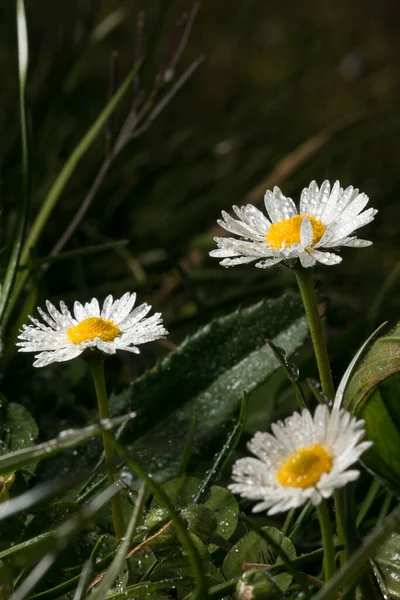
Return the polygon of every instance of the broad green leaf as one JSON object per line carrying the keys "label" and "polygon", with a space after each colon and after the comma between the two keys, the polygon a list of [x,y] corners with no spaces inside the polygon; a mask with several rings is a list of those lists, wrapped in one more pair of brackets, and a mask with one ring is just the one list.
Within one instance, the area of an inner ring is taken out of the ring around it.
{"label": "broad green leaf", "polygon": [[370,470],[380,478],[398,494],[400,490],[400,420],[398,408],[398,400],[400,392],[400,324],[393,331],[377,340],[351,379],[345,394],[345,406],[358,417],[365,420],[366,437],[373,442],[373,446],[362,456],[362,460]]}
{"label": "broad green leaf", "polygon": [[382,579],[385,586],[390,594],[391,599],[400,599],[400,562],[399,558],[400,538],[400,533],[392,532],[378,550],[374,559],[374,565]]}
{"label": "broad green leaf", "polygon": [[[146,465],[149,471],[165,479],[176,474],[194,414],[198,420],[192,448],[192,457],[209,454],[219,446],[212,445],[213,440],[222,440],[231,428],[230,421],[238,411],[244,392],[251,392],[265,382],[279,367],[279,363],[265,342],[267,337],[283,348],[289,357],[303,342],[308,331],[301,303],[290,295],[276,300],[268,300],[213,321],[185,341],[162,362],[136,381],[120,395],[112,398],[114,410],[120,412],[137,407],[138,417],[133,427],[128,426],[123,438]],[[142,434],[141,438],[132,444],[132,439],[136,439]]]}
{"label": "broad green leaf", "polygon": [[[240,576],[243,570],[242,568],[244,563],[252,563],[272,565],[276,562],[280,562],[275,552],[255,531],[251,531],[241,538],[231,549],[226,556],[222,568],[222,572],[227,580]],[[266,527],[262,529],[267,531],[274,540],[279,543],[290,559],[296,559],[296,554],[295,548],[289,538],[284,537],[278,529],[271,527]],[[286,573],[282,573],[274,577],[275,582],[284,591],[288,588],[292,580],[292,576]]]}
{"label": "broad green leaf", "polygon": [[35,421],[29,411],[22,405],[15,403],[8,403],[6,421],[4,428],[6,442],[10,451],[13,452],[26,448],[32,445],[38,436],[39,431]]}

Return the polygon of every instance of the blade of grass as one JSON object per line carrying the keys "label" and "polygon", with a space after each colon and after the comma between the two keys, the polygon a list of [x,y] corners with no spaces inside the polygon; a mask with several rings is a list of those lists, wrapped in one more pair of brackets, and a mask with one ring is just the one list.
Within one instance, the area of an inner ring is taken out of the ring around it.
{"label": "blade of grass", "polygon": [[33,260],[29,266],[27,265],[21,267],[20,270],[36,267],[45,264],[53,263],[61,261],[94,254],[111,250],[119,249],[121,247],[127,246],[130,240],[117,240],[100,244],[88,246],[61,253],[55,256],[47,256],[39,258]]}
{"label": "blade of grass", "polygon": [[207,492],[213,480],[217,479],[235,449],[243,431],[247,416],[247,402],[245,394],[242,399],[240,412],[238,421],[218,455],[213,465],[207,474],[199,490],[194,499],[194,503],[199,503]]}
{"label": "blade of grass", "polygon": [[349,559],[345,564],[325,585],[315,596],[312,600],[334,600],[338,591],[353,584],[362,576],[365,566],[370,559],[373,558],[380,545],[383,543],[387,536],[398,528],[400,524],[400,505],[398,505],[386,519],[383,523],[375,528],[370,535],[365,538],[363,543],[360,547]]}
{"label": "blade of grass", "polygon": [[50,552],[41,558],[21,584],[14,592],[12,596],[13,600],[24,600],[31,592],[54,564],[57,558],[57,554]]}
{"label": "blade of grass", "polygon": [[87,593],[91,578],[92,577],[94,564],[92,560],[89,560],[84,563],[79,580],[78,586],[74,595],[74,600],[84,600]]}
{"label": "blade of grass", "polygon": [[207,599],[207,582],[203,566],[203,562],[192,540],[181,516],[176,512],[170,499],[161,487],[154,481],[134,458],[130,456],[123,445],[117,441],[109,431],[105,431],[104,434],[113,444],[117,452],[126,462],[139,478],[143,480],[159,501],[168,511],[175,527],[177,535],[187,554],[190,564],[192,573],[197,585],[196,591],[193,594],[193,598],[198,598],[203,600]]}
{"label": "blade of grass", "polygon": [[288,359],[285,351],[281,348],[275,345],[270,339],[266,339],[266,342],[269,346],[285,372],[286,375],[294,389],[298,404],[301,410],[307,408],[307,402],[305,396],[301,387],[298,381],[299,373],[297,368],[295,364],[290,363]]}
{"label": "blade of grass", "polygon": [[19,84],[20,123],[21,129],[21,147],[22,151],[21,164],[21,181],[22,185],[21,194],[21,203],[18,213],[18,218],[16,228],[13,237],[14,242],[11,251],[3,284],[1,289],[0,300],[0,324],[3,325],[3,318],[13,287],[20,259],[25,235],[29,203],[30,181],[30,172],[29,149],[27,114],[26,91],[26,85],[28,65],[28,41],[26,17],[24,4],[24,0],[17,0],[16,6],[17,18],[18,60]]}
{"label": "blade of grass", "polygon": [[380,489],[381,489],[382,485],[378,479],[373,479],[373,480],[367,494],[361,504],[357,512],[357,516],[356,523],[357,529],[361,525],[366,515],[370,509]]}
{"label": "blade of grass", "polygon": [[124,592],[113,595],[107,596],[107,600],[126,600],[129,598],[137,598],[146,596],[161,589],[165,589],[174,588],[178,585],[183,583],[187,578],[181,576],[179,577],[171,578],[154,582],[140,582],[125,588]]}
{"label": "blade of grass", "polygon": [[8,473],[21,468],[43,458],[47,458],[83,442],[97,435],[101,435],[104,429],[108,429],[119,425],[123,422],[135,416],[135,412],[128,415],[108,420],[80,429],[72,429],[61,432],[56,438],[49,441],[13,452],[0,457],[0,473]]}
{"label": "blade of grass", "polygon": [[346,370],[341,380],[339,385],[335,396],[333,408],[337,410],[341,407],[346,388],[349,381],[359,364],[361,360],[376,338],[383,328],[386,326],[387,322],[384,322],[374,331],[359,349]]}
{"label": "blade of grass", "polygon": [[125,535],[122,539],[115,556],[111,564],[97,589],[91,594],[91,600],[103,600],[121,572],[128,553],[132,538],[135,532],[144,504],[146,487],[145,483],[142,483]]}
{"label": "blade of grass", "polygon": [[[100,510],[111,501],[114,496],[119,492],[118,486],[114,485],[103,491],[88,505],[83,508],[51,532],[51,539],[45,540],[41,548],[44,554],[39,557],[39,561],[33,569],[15,592],[13,597],[22,600],[27,596],[42,578],[58,557],[58,554],[63,551],[71,540],[96,514]],[[36,555],[40,553],[40,546],[35,551],[35,560],[37,560]]]}
{"label": "blade of grass", "polygon": [[[108,103],[72,153],[51,187],[33,224],[23,248],[21,256],[20,264],[24,265],[28,264],[29,256],[31,248],[34,247],[46,223],[58,200],[79,162],[98,136],[103,130],[106,123],[126,93],[131,87],[132,82],[140,66],[138,62],[133,68],[117,91]],[[17,278],[5,315],[5,320],[8,320],[17,299],[25,283],[28,273],[23,271]]]}

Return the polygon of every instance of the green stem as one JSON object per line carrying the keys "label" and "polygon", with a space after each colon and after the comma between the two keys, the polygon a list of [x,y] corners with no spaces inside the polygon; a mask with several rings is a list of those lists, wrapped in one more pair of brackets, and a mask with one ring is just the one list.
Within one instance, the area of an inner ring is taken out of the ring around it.
{"label": "green stem", "polygon": [[295,274],[306,313],[316,358],[322,389],[332,400],[334,397],[335,393],[330,366],[321,320],[318,311],[317,299],[313,279],[312,271],[309,269],[294,269]]}
{"label": "green stem", "polygon": [[[99,411],[99,415],[101,420],[110,418],[109,408],[106,387],[103,362],[102,360],[92,360],[90,364],[95,387]],[[116,539],[119,540],[124,536],[125,530],[125,526],[124,522],[121,496],[118,492],[112,499],[112,510],[114,529]],[[109,437],[108,438],[103,430],[103,440],[104,452],[107,465],[108,482],[111,486],[116,483],[115,462],[115,453],[113,445]]]}
{"label": "green stem", "polygon": [[[316,294],[314,286],[312,271],[309,269],[299,268],[294,270],[305,310],[311,335],[318,368],[322,389],[325,394],[333,400],[335,396],[335,392],[327,349],[324,336],[321,319],[319,314]],[[345,539],[344,530],[343,500],[341,491],[337,490],[334,495],[336,514],[336,519],[339,543],[343,543]],[[341,553],[342,562],[345,554]]]}
{"label": "green stem", "polygon": [[332,525],[330,519],[327,502],[324,499],[321,504],[317,508],[317,512],[319,520],[321,532],[324,551],[324,567],[325,581],[327,581],[336,573],[335,552]]}

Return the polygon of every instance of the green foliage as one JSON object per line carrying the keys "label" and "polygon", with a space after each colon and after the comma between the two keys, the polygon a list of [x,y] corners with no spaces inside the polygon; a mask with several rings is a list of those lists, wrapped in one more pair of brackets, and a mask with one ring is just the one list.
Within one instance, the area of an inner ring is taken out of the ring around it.
{"label": "green foliage", "polygon": [[[241,538],[231,549],[226,556],[222,568],[222,572],[226,579],[234,578],[240,570],[241,566],[246,563],[270,565],[279,564],[280,560],[277,556],[275,550],[269,546],[267,542],[260,537],[256,532],[250,531]],[[263,528],[282,548],[291,560],[296,559],[296,551],[291,541],[281,533],[278,529],[271,527]],[[288,588],[292,580],[291,574],[284,574],[274,576],[274,581],[279,588],[284,591]]]}
{"label": "green foliage", "polygon": [[[336,559],[347,559],[331,580],[322,582],[326,560],[313,504],[271,518],[263,513],[249,519],[249,501],[236,499],[227,489],[233,460],[245,453],[246,434],[289,414],[296,401],[301,408],[330,401],[321,389],[306,341],[308,328],[299,299],[291,294],[291,269],[261,270],[249,266],[224,270],[208,258],[218,211],[240,202],[260,203],[266,187],[284,184],[288,195],[312,179],[339,176],[344,184],[362,182],[367,192],[378,198],[381,219],[373,247],[340,264],[317,272],[317,290],[333,298],[326,313],[326,332],[335,338],[329,349],[336,381],[375,321],[396,311],[397,247],[389,240],[399,232],[399,205],[392,201],[398,190],[397,123],[397,63],[398,35],[389,31],[385,2],[371,8],[373,26],[359,27],[355,52],[353,19],[359,9],[341,0],[333,11],[315,0],[287,11],[283,3],[243,2],[234,8],[225,0],[204,4],[196,36],[190,36],[199,5],[196,1],[182,16],[176,1],[132,4],[116,0],[47,3],[45,11],[19,0],[3,8],[0,59],[5,83],[0,120],[2,134],[0,316],[2,392],[0,410],[0,599],[33,600],[221,599],[320,600],[399,599],[399,538],[400,424],[398,406],[400,391],[399,327],[376,341],[362,364],[351,363],[337,396],[339,402],[346,386],[346,406],[366,423],[366,435],[375,445],[362,459],[370,470],[394,490],[381,501],[377,480],[364,473],[358,484],[335,496],[336,507],[325,514],[352,525],[352,535],[334,532]],[[113,418],[99,424],[84,366],[59,364],[33,373],[27,355],[16,357],[14,342],[18,331],[45,296],[59,302],[118,293],[134,289],[164,314],[170,334],[168,340],[144,346],[140,355],[119,355],[105,364]],[[118,541],[114,534],[111,501],[122,496],[126,535]],[[115,464],[104,464],[100,436],[115,449]],[[181,68],[183,51],[189,40],[188,69]],[[117,484],[109,485],[107,469],[117,471]],[[371,306],[365,320],[363,304]],[[311,394],[302,383],[307,376]]]}
{"label": "green foliage", "polygon": [[373,446],[363,457],[363,462],[388,485],[398,493],[400,489],[400,457],[398,451],[400,443],[400,422],[398,416],[398,400],[400,392],[400,327],[399,325],[390,332],[381,337],[375,342],[362,363],[356,371],[350,381],[345,394],[345,405],[360,418],[365,420],[366,436],[373,442]]}
{"label": "green foliage", "polygon": [[398,552],[399,552],[400,536],[397,532],[392,532],[378,550],[373,561],[374,565],[383,581],[385,587],[390,596],[394,600],[400,598],[400,568]]}
{"label": "green foliage", "polygon": [[[268,300],[213,321],[185,341],[165,359],[119,395],[111,397],[110,401],[115,413],[134,409],[138,411],[138,418],[125,430],[123,438],[146,463],[151,472],[171,476],[176,472],[185,443],[183,432],[188,432],[194,414],[197,421],[192,447],[192,454],[204,456],[213,449],[212,442],[219,438],[236,412],[244,392],[250,393],[265,382],[279,367],[279,363],[264,341],[267,336],[272,338],[290,355],[300,346],[307,334],[307,326],[302,316],[302,308],[296,299],[289,295],[276,300]],[[132,438],[139,438],[137,442],[131,443]]]}

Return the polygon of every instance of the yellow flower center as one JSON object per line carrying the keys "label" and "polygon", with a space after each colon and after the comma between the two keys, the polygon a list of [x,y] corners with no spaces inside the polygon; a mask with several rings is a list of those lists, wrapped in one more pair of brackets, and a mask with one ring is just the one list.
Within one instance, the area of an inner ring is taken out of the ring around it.
{"label": "yellow flower center", "polygon": [[277,474],[277,479],[280,484],[284,486],[300,488],[309,488],[316,484],[324,473],[328,473],[332,470],[333,461],[332,457],[322,445],[315,444],[306,448],[302,448],[288,458],[281,466]]}
{"label": "yellow flower center", "polygon": [[300,237],[300,230],[303,219],[306,217],[311,221],[313,232],[313,237],[312,244],[315,245],[320,240],[326,229],[326,227],[320,220],[313,216],[307,215],[297,215],[288,219],[285,219],[271,225],[266,235],[266,241],[270,247],[279,249],[283,247],[289,247],[293,244],[301,242]]}
{"label": "yellow flower center", "polygon": [[70,341],[74,344],[79,344],[86,341],[92,341],[97,338],[99,338],[106,342],[112,342],[116,337],[120,336],[121,332],[118,326],[113,321],[96,317],[90,317],[85,319],[76,325],[67,329],[67,334]]}

